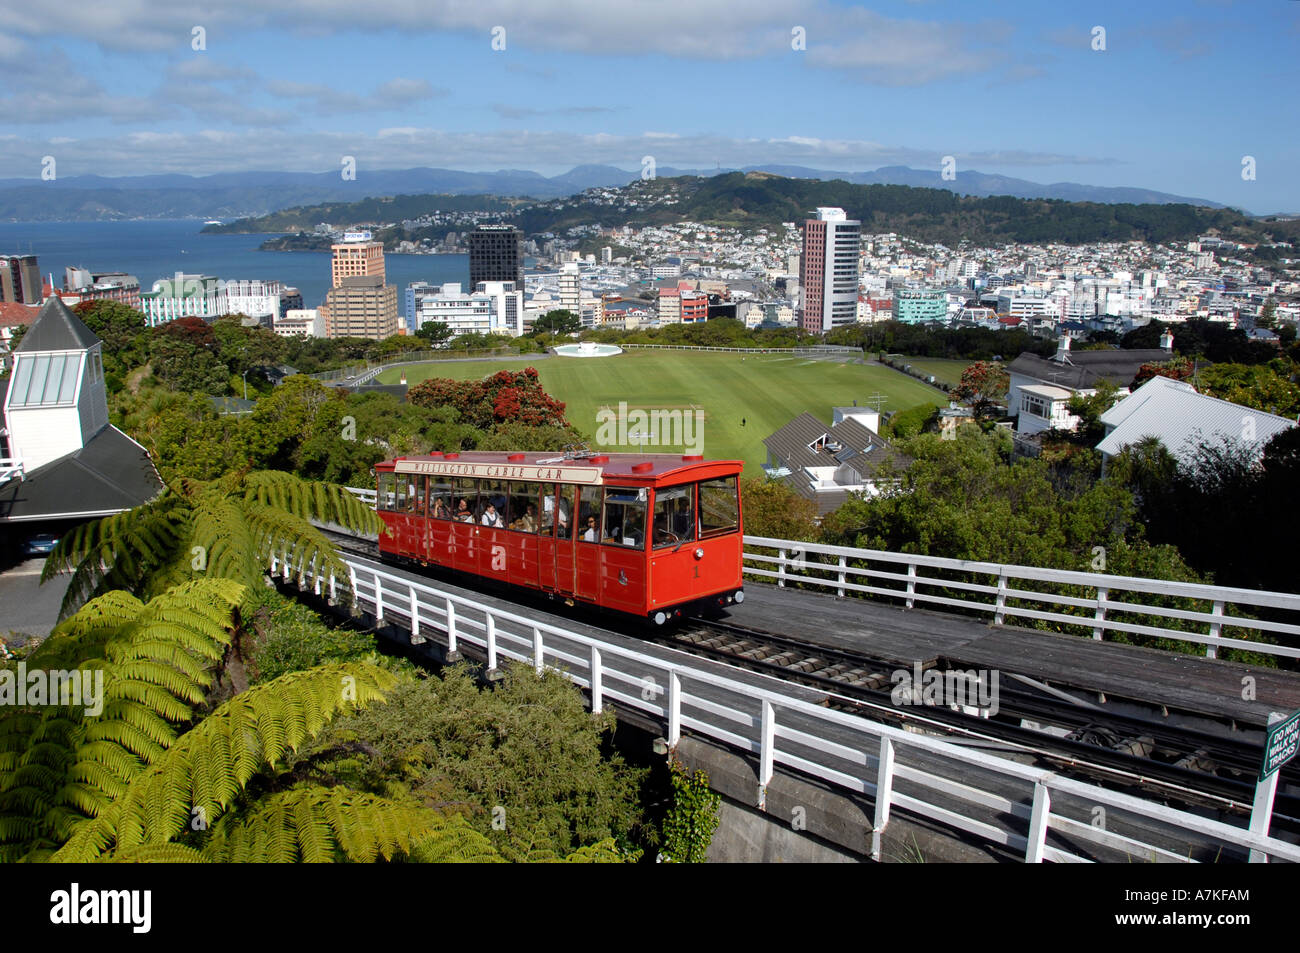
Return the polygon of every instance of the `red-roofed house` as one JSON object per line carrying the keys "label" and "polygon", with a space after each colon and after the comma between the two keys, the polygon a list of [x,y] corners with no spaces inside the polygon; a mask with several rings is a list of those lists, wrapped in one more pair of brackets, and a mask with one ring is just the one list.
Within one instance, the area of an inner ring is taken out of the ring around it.
{"label": "red-roofed house", "polygon": [[8,354],[10,347],[10,342],[17,328],[30,326],[38,313],[38,307],[18,303],[6,302],[0,302],[0,354]]}

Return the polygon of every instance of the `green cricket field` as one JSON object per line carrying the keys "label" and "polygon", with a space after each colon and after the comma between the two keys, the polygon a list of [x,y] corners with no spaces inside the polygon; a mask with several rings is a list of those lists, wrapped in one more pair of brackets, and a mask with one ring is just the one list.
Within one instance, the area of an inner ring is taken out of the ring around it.
{"label": "green cricket field", "polygon": [[[863,405],[896,412],[923,403],[944,406],[945,394],[886,366],[775,354],[759,355],[664,350],[630,352],[604,358],[539,357],[486,361],[441,362],[390,368],[378,377],[377,383],[396,384],[404,373],[410,386],[435,376],[464,380],[483,377],[502,369],[517,370],[534,365],[546,392],[566,403],[566,416],[594,447],[618,452],[638,449],[681,451],[687,441],[655,445],[652,438],[691,437],[694,420],[701,420],[701,452],[713,459],[745,460],[747,476],[759,476],[767,455],[762,440],[805,411],[829,424],[834,406]],[[647,412],[679,410],[693,414],[678,433],[658,433],[638,428],[636,410]],[[609,421],[622,404],[632,423],[620,432]],[[630,443],[618,442],[631,431]]]}

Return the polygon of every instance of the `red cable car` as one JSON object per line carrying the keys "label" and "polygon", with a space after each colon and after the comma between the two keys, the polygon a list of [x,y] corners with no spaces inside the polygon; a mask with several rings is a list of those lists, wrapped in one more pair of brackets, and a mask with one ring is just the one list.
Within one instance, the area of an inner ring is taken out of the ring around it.
{"label": "red cable car", "polygon": [[687,610],[715,608],[743,600],[741,511],[738,481],[744,463],[670,454],[594,453],[515,453],[474,451],[399,458],[376,465],[378,514],[384,526],[378,545],[383,558],[471,573],[502,583],[548,592],[569,602],[581,602],[663,623]]}

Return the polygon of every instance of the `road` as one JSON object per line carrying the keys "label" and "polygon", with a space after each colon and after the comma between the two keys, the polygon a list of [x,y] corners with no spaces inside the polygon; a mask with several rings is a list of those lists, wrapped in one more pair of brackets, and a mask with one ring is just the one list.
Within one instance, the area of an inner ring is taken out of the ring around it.
{"label": "road", "polygon": [[44,558],[25,560],[0,574],[0,638],[12,646],[20,645],[33,637],[44,638],[57,623],[59,607],[67,585],[67,577],[61,577],[43,586],[39,584]]}

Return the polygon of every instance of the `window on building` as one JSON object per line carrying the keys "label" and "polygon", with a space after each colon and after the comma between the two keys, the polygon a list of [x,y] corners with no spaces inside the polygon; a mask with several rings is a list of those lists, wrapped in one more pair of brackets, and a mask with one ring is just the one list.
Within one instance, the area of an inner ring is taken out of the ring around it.
{"label": "window on building", "polygon": [[1022,394],[1022,412],[1043,419],[1050,419],[1050,405],[1048,401],[1040,397],[1028,394]]}

